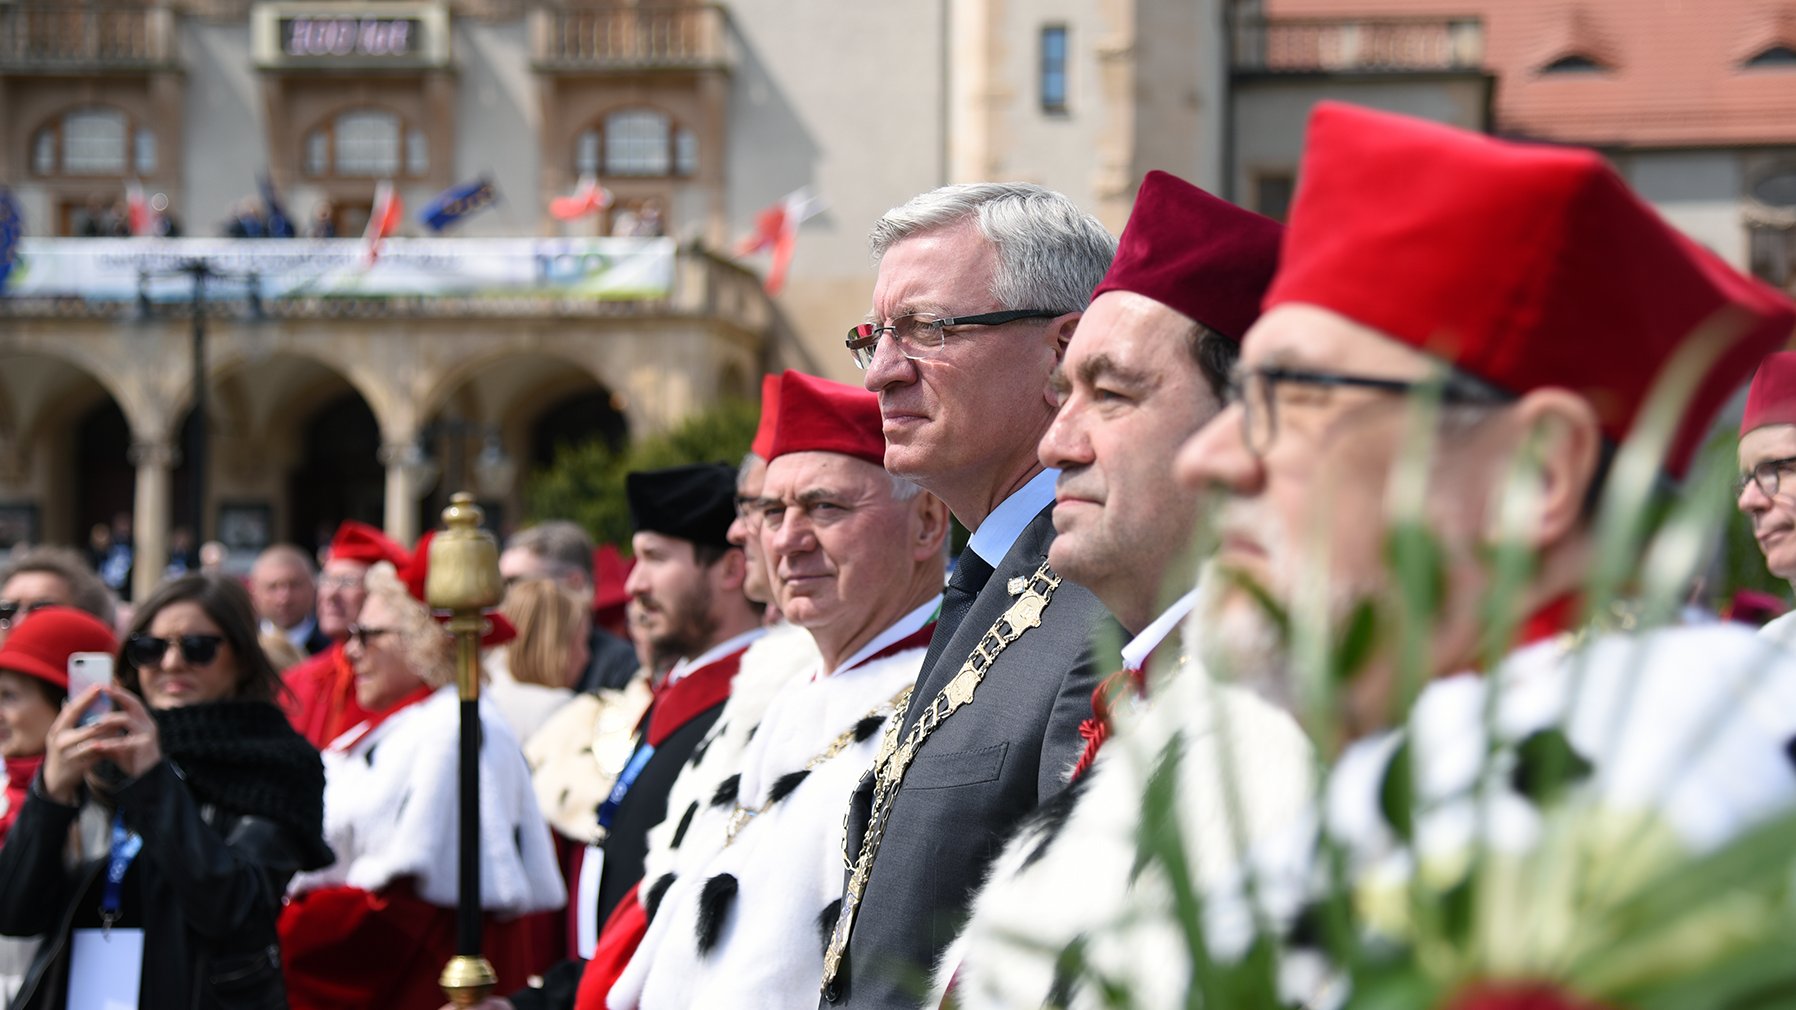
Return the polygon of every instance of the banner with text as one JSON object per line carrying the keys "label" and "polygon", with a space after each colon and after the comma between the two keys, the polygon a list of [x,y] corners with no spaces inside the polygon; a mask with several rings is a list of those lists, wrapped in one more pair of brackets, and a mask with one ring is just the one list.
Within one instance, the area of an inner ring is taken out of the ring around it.
{"label": "banner with text", "polygon": [[196,260],[231,278],[211,282],[216,297],[244,290],[252,273],[259,297],[497,297],[535,296],[601,300],[653,300],[667,298],[672,290],[676,245],[671,238],[387,239],[376,262],[368,263],[364,243],[355,239],[25,239],[19,241],[5,296],[74,297],[101,300],[135,299],[142,295],[154,301],[177,301],[192,297],[192,282],[180,272]]}

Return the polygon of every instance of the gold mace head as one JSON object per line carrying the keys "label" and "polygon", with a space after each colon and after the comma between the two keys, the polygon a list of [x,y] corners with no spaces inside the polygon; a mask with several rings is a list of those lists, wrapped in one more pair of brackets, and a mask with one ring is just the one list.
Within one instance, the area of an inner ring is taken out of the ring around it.
{"label": "gold mace head", "polygon": [[425,594],[428,605],[433,609],[465,612],[488,609],[497,606],[504,592],[499,570],[497,543],[492,534],[480,528],[483,513],[469,492],[459,492],[452,497],[450,506],[442,513],[445,526],[430,542]]}

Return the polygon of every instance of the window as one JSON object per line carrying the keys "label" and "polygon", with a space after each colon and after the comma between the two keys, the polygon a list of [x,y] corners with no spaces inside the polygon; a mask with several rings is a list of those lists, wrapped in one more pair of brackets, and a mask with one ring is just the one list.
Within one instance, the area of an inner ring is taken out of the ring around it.
{"label": "window", "polygon": [[1067,83],[1068,31],[1066,25],[1047,25],[1041,31],[1040,95],[1042,112],[1052,114],[1064,114],[1067,110],[1068,89]]}
{"label": "window", "polygon": [[401,175],[415,177],[429,174],[430,162],[428,135],[418,126],[407,126],[397,114],[378,108],[359,108],[343,112],[307,134],[302,149],[302,163],[306,175],[363,178],[390,178]]}
{"label": "window", "polygon": [[39,176],[101,176],[152,175],[158,170],[157,139],[152,129],[134,126],[122,111],[100,106],[89,106],[70,111],[40,128],[31,136],[30,169]]}
{"label": "window", "polygon": [[153,175],[157,168],[157,152],[155,134],[149,130],[140,128],[134,133],[134,158],[135,172],[140,175]]}
{"label": "window", "polygon": [[1293,174],[1280,172],[1276,173],[1259,173],[1254,180],[1254,209],[1259,213],[1274,220],[1283,221],[1287,218],[1294,191],[1295,182]]}
{"label": "window", "polygon": [[1576,52],[1558,57],[1544,66],[1540,72],[1544,74],[1579,73],[1599,73],[1609,69],[1591,57]]}
{"label": "window", "polygon": [[638,108],[613,112],[598,124],[581,131],[575,136],[573,165],[576,176],[612,176],[635,177],[675,176],[684,177],[696,175],[699,167],[699,144],[694,130],[674,124],[665,114],[655,110]]}
{"label": "window", "polygon": [[604,132],[605,172],[617,176],[653,176],[669,174],[671,161],[669,146],[669,122],[664,115],[647,109],[615,113],[606,119]]}
{"label": "window", "polygon": [[1751,68],[1780,67],[1796,67],[1796,48],[1786,44],[1776,44],[1758,53],[1745,62],[1744,66]]}

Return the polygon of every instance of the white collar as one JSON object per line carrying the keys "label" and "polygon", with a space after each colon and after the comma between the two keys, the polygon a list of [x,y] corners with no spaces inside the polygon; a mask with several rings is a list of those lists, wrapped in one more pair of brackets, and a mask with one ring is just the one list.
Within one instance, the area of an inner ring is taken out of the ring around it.
{"label": "white collar", "polygon": [[1125,670],[1140,671],[1149,656],[1196,605],[1198,598],[1198,590],[1193,589],[1176,601],[1132,640],[1122,648],[1121,653]]}
{"label": "white collar", "polygon": [[766,633],[766,627],[756,627],[717,644],[696,657],[688,659],[684,658],[677,662],[669,673],[666,682],[670,685],[677,682],[690,672],[702,668],[744,648]]}
{"label": "white collar", "polygon": [[1002,501],[971,534],[968,546],[994,569],[998,567],[1028,524],[1044,509],[1053,502],[1059,469],[1045,469]]}
{"label": "white collar", "polygon": [[816,680],[853,669],[881,650],[916,632],[927,624],[941,606],[942,594],[936,594],[923,604],[907,614],[876,636],[864,646],[833,670],[820,671]]}

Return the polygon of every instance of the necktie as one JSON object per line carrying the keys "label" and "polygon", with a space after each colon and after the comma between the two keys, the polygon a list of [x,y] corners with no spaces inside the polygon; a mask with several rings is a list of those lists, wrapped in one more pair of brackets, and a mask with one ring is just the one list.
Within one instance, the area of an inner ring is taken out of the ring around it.
{"label": "necktie", "polygon": [[971,608],[974,600],[993,574],[993,569],[969,546],[961,554],[945,589],[940,615],[922,668],[926,676]]}

